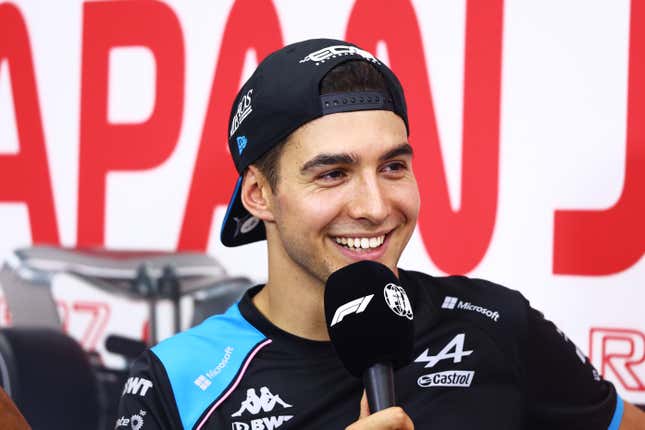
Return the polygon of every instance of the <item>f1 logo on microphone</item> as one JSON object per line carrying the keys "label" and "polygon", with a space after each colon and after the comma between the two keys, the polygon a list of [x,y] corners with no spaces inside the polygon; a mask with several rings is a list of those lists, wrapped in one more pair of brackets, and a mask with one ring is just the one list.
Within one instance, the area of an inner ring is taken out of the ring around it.
{"label": "f1 logo on microphone", "polygon": [[592,364],[597,368],[604,377],[611,378],[618,382],[627,390],[645,392],[645,333],[632,329],[602,328],[591,328],[589,339],[589,353]]}
{"label": "f1 logo on microphone", "polygon": [[354,313],[358,314],[363,312],[375,294],[371,294],[351,301],[345,304],[338,307],[334,314],[330,327],[342,321],[344,317],[350,314]]}

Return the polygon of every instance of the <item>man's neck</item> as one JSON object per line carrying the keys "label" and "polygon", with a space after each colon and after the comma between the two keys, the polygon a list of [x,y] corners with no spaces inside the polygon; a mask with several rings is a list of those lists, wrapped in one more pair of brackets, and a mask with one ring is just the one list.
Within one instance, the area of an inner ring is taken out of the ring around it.
{"label": "man's neck", "polygon": [[283,330],[297,336],[312,340],[324,341],[329,339],[324,312],[324,286],[319,281],[308,275],[286,270],[273,270],[269,262],[269,278],[265,286],[253,299],[253,303],[264,316],[272,323]]}

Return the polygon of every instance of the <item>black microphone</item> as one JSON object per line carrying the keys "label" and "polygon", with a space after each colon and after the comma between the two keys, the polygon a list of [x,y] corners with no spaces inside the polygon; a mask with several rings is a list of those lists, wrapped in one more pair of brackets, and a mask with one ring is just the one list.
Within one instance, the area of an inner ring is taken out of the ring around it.
{"label": "black microphone", "polygon": [[131,360],[135,359],[147,349],[147,345],[142,341],[117,335],[109,335],[105,341],[105,347],[107,351],[124,356],[127,360]]}
{"label": "black microphone", "polygon": [[327,281],[325,289],[325,313],[330,339],[340,359],[351,374],[362,379],[366,390],[370,411],[375,412],[395,405],[396,401],[394,389],[393,370],[408,364],[412,358],[414,337],[413,316],[412,308],[408,295],[395,275],[384,265],[371,261],[361,261],[345,267],[331,274]]}

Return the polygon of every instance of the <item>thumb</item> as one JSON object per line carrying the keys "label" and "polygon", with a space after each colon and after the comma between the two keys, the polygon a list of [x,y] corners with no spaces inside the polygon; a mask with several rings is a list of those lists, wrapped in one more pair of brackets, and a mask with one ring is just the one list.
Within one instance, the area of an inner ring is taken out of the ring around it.
{"label": "thumb", "polygon": [[363,391],[363,393],[360,404],[360,414],[359,419],[362,419],[370,415],[369,407],[368,402],[365,391]]}

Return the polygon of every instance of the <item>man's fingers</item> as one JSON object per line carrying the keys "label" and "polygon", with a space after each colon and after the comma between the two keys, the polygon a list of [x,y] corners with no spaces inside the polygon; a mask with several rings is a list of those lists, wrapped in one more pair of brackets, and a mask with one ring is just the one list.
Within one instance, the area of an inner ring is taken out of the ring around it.
{"label": "man's fingers", "polygon": [[359,420],[365,418],[370,415],[369,407],[368,402],[365,391],[363,391],[363,394],[360,403],[360,409]]}
{"label": "man's fingers", "polygon": [[345,429],[348,430],[414,430],[414,426],[409,416],[399,407],[391,407],[360,419]]}

